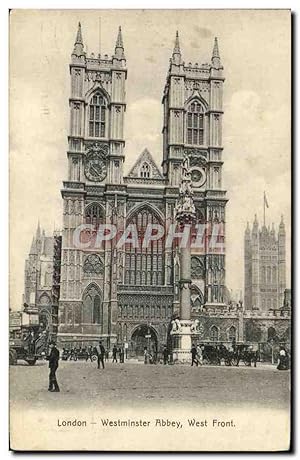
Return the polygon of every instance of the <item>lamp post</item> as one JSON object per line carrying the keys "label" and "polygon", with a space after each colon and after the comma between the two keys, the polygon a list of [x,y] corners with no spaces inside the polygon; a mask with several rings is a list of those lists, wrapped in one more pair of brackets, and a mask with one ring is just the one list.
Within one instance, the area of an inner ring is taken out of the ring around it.
{"label": "lamp post", "polygon": [[273,366],[274,363],[274,339],[272,338],[270,339],[271,349],[271,362]]}

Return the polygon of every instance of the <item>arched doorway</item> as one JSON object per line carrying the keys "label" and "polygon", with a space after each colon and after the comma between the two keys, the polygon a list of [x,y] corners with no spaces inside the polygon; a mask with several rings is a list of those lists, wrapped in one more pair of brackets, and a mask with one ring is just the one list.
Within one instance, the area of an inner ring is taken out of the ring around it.
{"label": "arched doorway", "polygon": [[131,339],[131,355],[137,358],[142,359],[144,355],[144,350],[146,346],[148,350],[152,355],[157,355],[157,350],[158,344],[157,335],[155,331],[151,326],[147,326],[146,324],[142,324],[135,329],[132,334]]}

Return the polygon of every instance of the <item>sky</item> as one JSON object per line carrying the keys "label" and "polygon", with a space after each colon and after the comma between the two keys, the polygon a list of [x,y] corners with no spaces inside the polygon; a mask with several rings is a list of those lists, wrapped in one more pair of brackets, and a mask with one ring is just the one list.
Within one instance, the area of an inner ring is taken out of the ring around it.
{"label": "sky", "polygon": [[24,265],[38,220],[49,235],[62,224],[62,181],[67,179],[67,139],[69,123],[68,99],[70,94],[69,66],[79,20],[82,25],[83,40],[88,53],[113,54],[119,24],[122,28],[128,72],[126,91],[127,107],[125,118],[125,174],[146,146],[160,166],[162,158],[162,124],[163,116],[161,100],[170,58],[172,53],[176,31],[178,29],[183,60],[187,63],[210,63],[214,37],[218,36],[220,53],[225,75],[224,94],[223,141],[224,148],[223,184],[229,199],[226,209],[227,254],[226,259],[226,281],[228,288],[234,291],[243,288],[243,246],[244,230],[248,220],[252,224],[255,212],[261,223],[263,218],[263,194],[266,190],[269,206],[266,212],[266,223],[277,227],[283,214],[287,235],[287,286],[290,286],[291,176],[290,26],[289,12],[280,10],[132,10],[14,10],[10,16],[10,273],[11,309],[21,309],[24,286]]}

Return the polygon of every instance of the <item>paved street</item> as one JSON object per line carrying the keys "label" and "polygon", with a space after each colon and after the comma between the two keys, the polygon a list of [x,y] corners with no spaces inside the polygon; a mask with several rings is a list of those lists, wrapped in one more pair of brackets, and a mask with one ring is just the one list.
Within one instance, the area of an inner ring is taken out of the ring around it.
{"label": "paved street", "polygon": [[275,366],[258,364],[258,368],[214,366],[193,367],[186,365],[165,366],[161,365],[147,365],[136,363],[115,364],[107,363],[105,370],[97,370],[97,364],[83,361],[67,362],[61,362],[57,374],[59,384],[61,388],[61,393],[51,393],[47,391],[48,377],[48,371],[47,362],[38,362],[33,368],[22,362],[10,367],[11,383],[10,387],[12,404],[33,408],[69,408],[82,405],[86,406],[87,402],[103,406],[121,406],[130,404],[136,407],[140,405],[163,406],[175,405],[180,406],[184,401],[187,406],[194,406],[198,404],[202,407],[222,406],[227,407],[249,405],[260,407],[284,409],[288,407],[289,401],[289,389],[290,371],[278,371]]}

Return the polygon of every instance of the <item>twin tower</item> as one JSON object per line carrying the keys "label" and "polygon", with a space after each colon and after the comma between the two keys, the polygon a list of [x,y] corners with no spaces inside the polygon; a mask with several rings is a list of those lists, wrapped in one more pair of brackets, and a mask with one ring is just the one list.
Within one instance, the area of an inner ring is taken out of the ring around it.
{"label": "twin tower", "polygon": [[[107,55],[87,56],[84,48],[80,22],[78,29],[70,66],[71,80],[69,154],[69,181],[88,180],[99,183],[120,184],[124,182],[123,170],[125,141],[124,136],[124,120],[126,109],[126,94],[125,87],[127,76],[126,60],[121,28],[119,28],[114,54],[110,59]],[[185,64],[182,57],[177,32],[162,100],[164,108],[163,127],[163,173],[169,184],[177,186],[179,182],[179,166],[182,160],[184,148],[192,156],[198,157],[197,168],[193,174],[198,189],[205,183],[207,189],[222,189],[222,118],[223,114],[222,99],[224,80],[217,39],[215,40],[210,64]],[[96,140],[108,161],[100,174],[85,171],[82,158],[89,144]]]}
{"label": "twin tower", "polygon": [[[108,242],[102,248],[74,247],[74,232],[81,224],[90,223],[97,227],[103,222],[117,224],[118,228],[125,229],[128,224],[134,223],[142,234],[148,223],[165,225],[173,219],[181,176],[181,167],[184,156],[188,154],[197,218],[199,223],[221,224],[220,240],[225,241],[225,208],[227,200],[222,184],[222,119],[223,115],[222,100],[224,77],[216,38],[208,64],[186,64],[183,60],[177,32],[162,99],[164,111],[162,125],[163,139],[162,170],[155,162],[147,148],[138,156],[132,170],[125,177],[123,168],[125,155],[124,120],[126,113],[126,87],[127,71],[125,51],[121,29],[119,28],[113,56],[86,54],[81,29],[79,24],[70,65],[71,82],[70,109],[70,129],[68,139],[68,178],[64,183],[62,194],[64,204],[63,223],[60,302],[59,313],[60,334],[62,338],[73,334],[91,339],[101,336],[113,340],[131,340],[140,325],[151,323],[152,333],[163,342],[171,316],[178,310],[180,285],[179,281],[180,265],[177,248],[164,248],[162,240],[145,249],[128,247],[115,248]],[[217,308],[226,304],[225,272],[225,253],[214,252],[206,245],[203,251],[191,253],[191,268],[193,300],[197,299],[208,308]]]}

